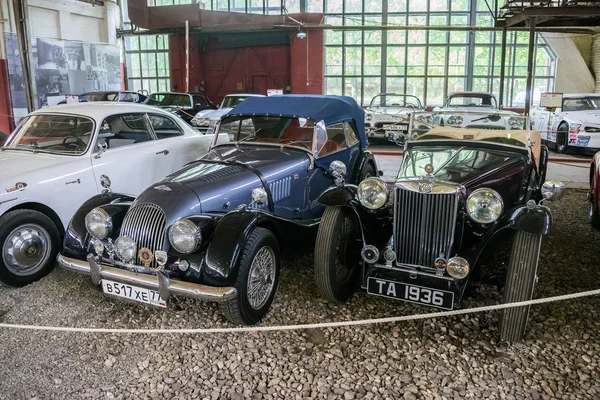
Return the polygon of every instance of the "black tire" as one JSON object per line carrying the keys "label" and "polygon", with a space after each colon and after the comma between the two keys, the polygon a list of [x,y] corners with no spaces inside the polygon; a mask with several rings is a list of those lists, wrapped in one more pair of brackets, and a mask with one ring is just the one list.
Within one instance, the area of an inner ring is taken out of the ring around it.
{"label": "black tire", "polygon": [[316,239],[314,265],[315,280],[318,293],[326,299],[333,302],[342,303],[352,296],[356,288],[360,270],[361,251],[360,235],[354,218],[350,209],[342,207],[326,207],[322,217]]}
{"label": "black tire", "polygon": [[595,195],[595,191],[594,178],[590,182],[590,197],[589,195],[590,203],[590,209],[588,215],[588,219],[592,227],[596,229],[600,230],[600,211],[597,205],[598,200]]}
{"label": "black tire", "polygon": [[558,128],[557,132],[556,141],[556,145],[555,147],[557,152],[562,154],[566,153],[568,148],[569,130],[568,124],[564,123],[561,123]]}
{"label": "black tire", "polygon": [[[23,209],[9,212],[0,217],[0,281],[10,286],[21,287],[38,280],[48,274],[54,266],[60,243],[60,234],[55,224],[49,217],[38,211]],[[16,243],[10,238],[24,238],[20,243]]]}
{"label": "black tire", "polygon": [[373,166],[370,162],[367,162],[363,167],[360,174],[359,179],[357,183],[359,183],[366,178],[371,177],[375,177],[375,170]]}
{"label": "black tire", "polygon": [[[276,292],[279,277],[280,261],[279,245],[277,239],[271,231],[265,228],[257,227],[251,233],[245,245],[240,259],[237,279],[234,286],[237,290],[237,297],[228,301],[221,303],[221,309],[226,318],[236,325],[252,325],[258,323],[266,314],[270,307]],[[264,299],[264,303],[262,302],[254,307],[249,298],[248,286],[251,271],[257,255],[264,251],[271,252],[267,257],[274,257],[274,275],[266,278],[273,285]]]}
{"label": "black tire", "polygon": [[[505,304],[514,302],[527,301],[532,299],[533,292],[536,281],[536,273],[538,262],[541,243],[542,235],[517,231],[513,240],[510,258],[505,283],[503,303]],[[522,339],[525,332],[530,306],[521,306],[503,310],[501,321],[501,339],[510,342],[518,341]]]}

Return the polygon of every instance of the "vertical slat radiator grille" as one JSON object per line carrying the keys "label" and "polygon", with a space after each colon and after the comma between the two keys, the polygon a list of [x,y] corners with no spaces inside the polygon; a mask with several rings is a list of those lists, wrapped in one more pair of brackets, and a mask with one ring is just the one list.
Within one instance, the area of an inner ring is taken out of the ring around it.
{"label": "vertical slat radiator grille", "polygon": [[[155,204],[147,203],[143,203],[135,206],[129,210],[124,219],[120,232],[120,236],[127,236],[133,239],[137,244],[138,250],[144,247],[150,249],[153,253],[157,250],[163,250],[166,232],[165,230],[166,218],[163,210]],[[136,264],[141,266],[141,261],[136,254]],[[154,259],[151,266],[156,267]]]}
{"label": "vertical slat radiator grille", "polygon": [[397,262],[416,266],[433,267],[436,258],[441,257],[448,259],[453,242],[453,238],[455,229],[458,197],[456,193],[434,193],[426,194],[396,186],[395,201],[395,221],[396,225],[394,239],[397,257]]}

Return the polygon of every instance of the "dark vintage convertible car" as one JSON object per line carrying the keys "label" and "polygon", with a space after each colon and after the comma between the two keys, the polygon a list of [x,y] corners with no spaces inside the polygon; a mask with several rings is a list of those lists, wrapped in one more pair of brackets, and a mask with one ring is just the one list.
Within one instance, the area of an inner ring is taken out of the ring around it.
{"label": "dark vintage convertible car", "polygon": [[[509,244],[511,250],[507,268],[494,273],[504,278],[504,303],[530,300],[534,289],[541,239],[551,230],[551,212],[542,202],[561,198],[564,190],[563,183],[545,180],[548,149],[540,145],[539,132],[526,130],[525,117],[522,128],[507,130],[499,128],[511,124],[498,123],[500,119],[515,117],[510,114],[469,114],[469,118],[478,121],[479,128],[435,126],[433,121],[440,121],[439,115],[413,113],[411,121],[411,139],[406,145],[403,159],[396,181],[390,186],[378,177],[367,178],[358,185],[340,182],[322,194],[319,201],[327,206],[320,224],[315,249],[315,279],[320,294],[331,301],[342,302],[348,299],[359,285],[370,294],[447,309],[459,306],[469,282],[476,283],[486,272],[479,262],[483,255],[493,253],[491,245]],[[522,306],[503,311],[501,335],[504,340],[519,340],[524,333],[529,307]],[[494,129],[483,129],[487,123]]]}
{"label": "dark vintage convertible car", "polygon": [[367,143],[364,128],[364,112],[352,98],[331,96],[285,96],[250,98],[222,117],[216,128],[211,150],[203,157],[148,188],[137,198],[108,191],[89,200],[79,209],[70,223],[58,262],[65,268],[91,275],[93,281],[106,293],[163,307],[171,294],[220,302],[225,316],[237,324],[255,324],[267,313],[276,291],[280,265],[280,249],[285,239],[296,240],[296,232],[312,231],[313,237],[324,208],[318,201],[318,196],[340,178],[358,184],[362,179],[378,174],[374,158],[366,149]]}

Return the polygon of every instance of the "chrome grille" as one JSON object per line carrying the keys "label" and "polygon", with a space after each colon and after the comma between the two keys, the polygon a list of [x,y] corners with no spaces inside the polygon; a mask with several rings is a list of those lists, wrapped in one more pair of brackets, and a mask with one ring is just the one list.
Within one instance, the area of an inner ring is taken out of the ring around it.
{"label": "chrome grille", "polygon": [[418,192],[419,182],[413,181],[405,184],[397,183],[395,190],[395,211],[394,219],[395,223],[394,240],[398,262],[404,264],[428,267],[433,267],[435,259],[443,255],[447,259],[453,243],[458,205],[458,187],[445,184],[435,183],[431,192],[427,194]]}
{"label": "chrome grille", "polygon": [[[157,250],[163,250],[166,232],[165,228],[166,222],[166,218],[163,210],[157,205],[150,203],[142,203],[131,208],[126,215],[123,221],[120,232],[120,236],[127,236],[133,239],[137,244],[137,249],[146,248],[150,249],[153,253]],[[137,254],[135,264],[142,265],[138,255]],[[154,259],[151,266],[156,267]]]}

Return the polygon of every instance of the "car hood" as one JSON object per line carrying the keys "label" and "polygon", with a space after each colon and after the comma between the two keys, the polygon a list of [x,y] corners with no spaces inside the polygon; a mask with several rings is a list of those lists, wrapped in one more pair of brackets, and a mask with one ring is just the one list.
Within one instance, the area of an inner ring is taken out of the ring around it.
{"label": "car hood", "polygon": [[261,177],[268,184],[288,176],[301,165],[306,168],[310,162],[308,155],[301,150],[281,149],[277,146],[255,146],[241,144],[238,149],[234,146],[218,146],[200,159],[187,165],[149,188],[136,199],[136,203],[149,202],[160,206],[166,212],[168,224],[173,223],[176,219],[199,213],[220,213],[232,211],[243,204],[248,205],[252,202],[251,190],[264,186]]}
{"label": "car hood", "polygon": [[223,108],[215,110],[209,109],[207,110],[203,110],[197,113],[195,116],[196,119],[205,118],[210,118],[208,119],[214,120],[219,119],[228,112],[232,110],[234,108]]}
{"label": "car hood", "polygon": [[411,108],[386,107],[370,107],[366,109],[367,114],[368,113],[380,113],[394,115],[400,115],[404,116],[407,115],[412,112],[417,111],[422,111],[417,109]]}
{"label": "car hood", "polygon": [[[0,152],[0,164],[3,168],[0,168],[0,182],[13,184],[26,178],[26,175],[38,171],[44,171],[56,165],[74,162],[80,158],[80,156],[76,156],[49,154],[40,152],[36,153],[25,151],[6,150]],[[7,188],[0,187],[0,191]]]}

